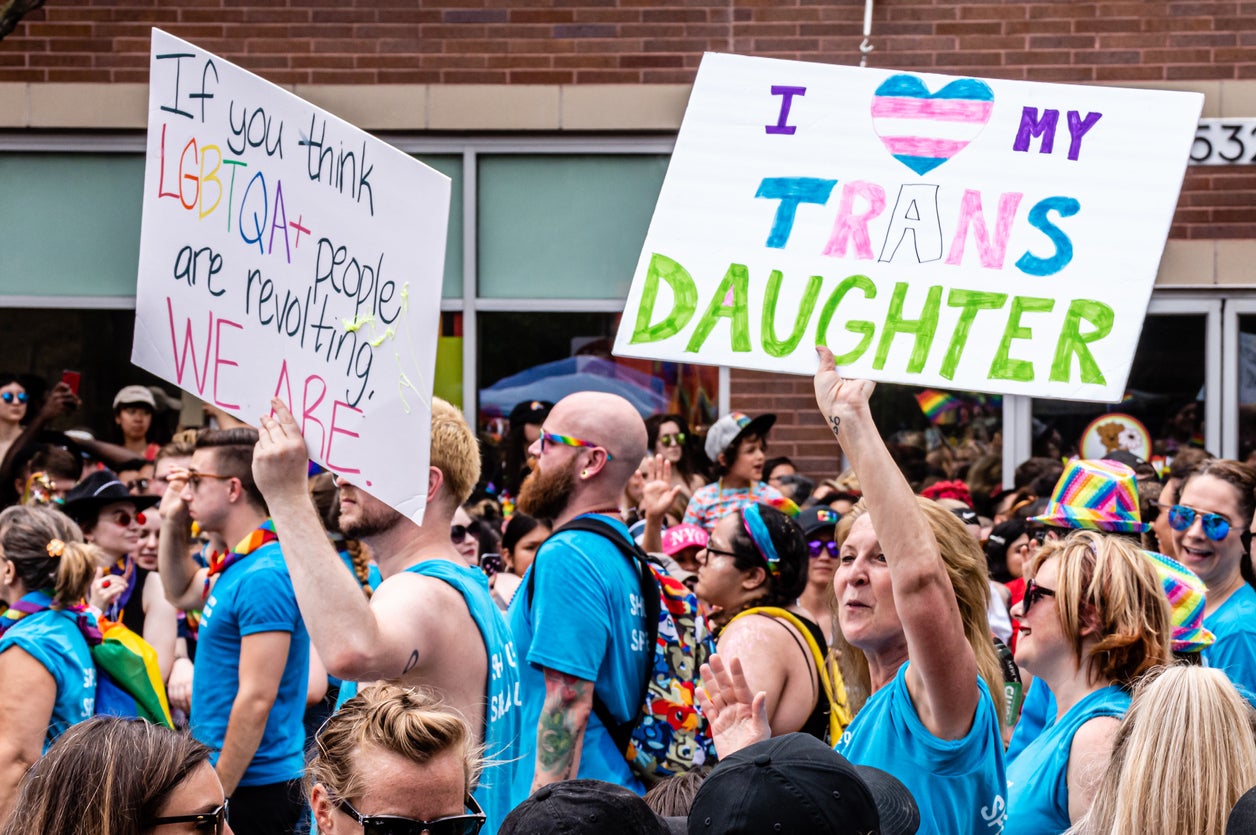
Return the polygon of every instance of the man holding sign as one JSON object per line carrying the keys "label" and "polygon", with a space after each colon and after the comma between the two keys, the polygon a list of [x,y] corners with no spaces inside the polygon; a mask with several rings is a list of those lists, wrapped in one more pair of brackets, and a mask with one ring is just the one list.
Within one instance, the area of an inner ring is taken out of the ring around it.
{"label": "man holding sign", "polygon": [[[488,832],[493,832],[510,808],[509,792],[515,767],[514,755],[507,749],[520,734],[517,661],[508,626],[490,595],[486,576],[477,568],[467,566],[450,541],[453,514],[469,496],[479,476],[478,442],[459,411],[447,402],[433,398],[431,463],[428,470],[428,505],[421,526],[344,479],[340,478],[340,527],[345,535],[368,544],[384,579],[368,601],[330,543],[307,489],[307,447],[293,414],[277,399],[273,401],[274,417],[263,417],[252,469],[287,547],[286,555],[298,601],[316,647],[331,674],[342,679],[341,704],[357,692],[357,682],[385,681],[430,689],[466,719],[486,748],[488,765],[474,794],[487,815]],[[362,814],[379,811],[363,807]]]}

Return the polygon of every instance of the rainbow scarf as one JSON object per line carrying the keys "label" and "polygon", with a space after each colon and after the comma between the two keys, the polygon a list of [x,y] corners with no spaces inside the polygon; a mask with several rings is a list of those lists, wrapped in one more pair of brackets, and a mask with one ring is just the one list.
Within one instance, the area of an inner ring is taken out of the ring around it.
{"label": "rainbow scarf", "polygon": [[263,523],[244,538],[230,551],[226,553],[212,552],[209,558],[209,566],[202,595],[203,599],[207,598],[211,587],[212,578],[225,572],[228,568],[262,547],[277,540],[273,519],[268,518]]}
{"label": "rainbow scarf", "polygon": [[[37,590],[28,593],[11,605],[0,617],[0,635],[2,635],[24,618],[52,608],[53,598],[48,590]],[[102,637],[95,618],[85,607],[80,605],[69,609],[77,614],[77,626],[89,644],[94,646],[101,643]]]}

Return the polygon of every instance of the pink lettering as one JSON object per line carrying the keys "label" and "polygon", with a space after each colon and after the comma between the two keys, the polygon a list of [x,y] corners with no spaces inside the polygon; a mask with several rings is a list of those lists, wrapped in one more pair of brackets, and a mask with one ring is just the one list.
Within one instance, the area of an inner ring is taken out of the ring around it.
{"label": "pink lettering", "polygon": [[[853,181],[844,184],[838,213],[831,236],[823,251],[824,256],[844,257],[852,238],[855,245],[856,254],[859,259],[870,260],[874,258],[868,230],[868,223],[883,212],[886,206],[885,190],[877,184],[864,181]],[[861,197],[867,208],[861,213],[855,213],[855,199]]]}
{"label": "pink lettering", "polygon": [[1005,193],[1000,196],[995,236],[991,242],[983,213],[981,195],[978,190],[966,189],[961,204],[956,233],[946,260],[947,264],[958,265],[962,263],[970,225],[977,245],[979,258],[983,268],[1001,269],[1004,263],[1011,226],[1023,194],[1017,192]]}

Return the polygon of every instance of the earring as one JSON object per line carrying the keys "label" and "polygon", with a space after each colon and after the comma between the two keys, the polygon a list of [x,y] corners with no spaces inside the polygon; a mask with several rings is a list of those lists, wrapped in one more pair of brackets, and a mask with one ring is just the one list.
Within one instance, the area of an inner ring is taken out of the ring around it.
{"label": "earring", "polygon": [[581,477],[583,478],[587,478],[589,474],[587,469],[581,471]]}

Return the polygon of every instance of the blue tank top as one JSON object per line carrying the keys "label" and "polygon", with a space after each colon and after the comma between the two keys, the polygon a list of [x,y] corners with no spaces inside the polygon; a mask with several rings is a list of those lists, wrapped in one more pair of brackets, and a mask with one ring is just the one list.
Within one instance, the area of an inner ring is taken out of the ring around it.
{"label": "blue tank top", "polygon": [[984,681],[978,676],[979,698],[970,732],[959,740],[942,740],[931,734],[918,717],[910,697],[905,678],[910,661],[899,668],[893,681],[872,695],[834,748],[855,764],[876,767],[897,777],[911,792],[920,811],[919,835],[971,833],[975,835],[997,835],[1002,832],[1007,808],[1003,748],[998,721],[998,711]]}
{"label": "blue tank top", "polygon": [[77,626],[77,614],[61,610],[47,609],[23,618],[6,631],[0,639],[0,653],[16,646],[35,658],[53,678],[56,686],[56,695],[43,749],[45,753],[55,739],[73,725],[94,716],[96,688],[96,669],[86,640]]}
{"label": "blue tank top", "polygon": [[[510,793],[515,774],[516,758],[511,754],[520,737],[521,704],[518,691],[519,681],[518,661],[512,636],[501,611],[492,599],[486,576],[479,569],[460,565],[444,559],[432,559],[408,567],[407,572],[442,580],[456,589],[462,596],[484,642],[489,667],[487,700],[483,733],[484,755],[489,764],[484,768],[474,795],[487,817],[483,832],[493,835],[511,809]],[[358,682],[344,682],[337,700],[337,709],[358,691]]]}
{"label": "blue tank top", "polygon": [[1023,835],[1058,835],[1071,827],[1068,806],[1067,770],[1073,738],[1084,723],[1098,717],[1123,718],[1130,705],[1131,695],[1113,684],[1089,694],[1080,700],[1065,714],[1048,723],[1036,739],[1029,743],[1007,767],[1008,795],[1008,831]]}

